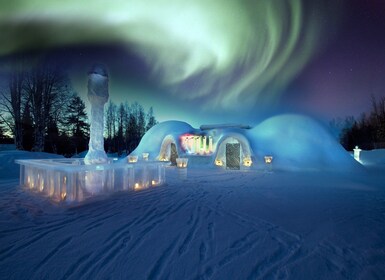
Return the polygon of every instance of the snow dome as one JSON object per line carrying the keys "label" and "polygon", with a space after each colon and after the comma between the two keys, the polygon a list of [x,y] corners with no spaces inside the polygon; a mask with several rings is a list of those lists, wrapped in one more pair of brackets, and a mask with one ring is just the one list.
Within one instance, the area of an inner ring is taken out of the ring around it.
{"label": "snow dome", "polygon": [[273,117],[268,119],[249,131],[249,136],[252,140],[252,146],[255,153],[254,156],[260,158],[265,155],[269,155],[273,156],[274,168],[289,170],[322,170],[326,169],[337,170],[356,168],[359,166],[349,153],[348,153],[324,127],[309,117],[298,115],[287,114]]}

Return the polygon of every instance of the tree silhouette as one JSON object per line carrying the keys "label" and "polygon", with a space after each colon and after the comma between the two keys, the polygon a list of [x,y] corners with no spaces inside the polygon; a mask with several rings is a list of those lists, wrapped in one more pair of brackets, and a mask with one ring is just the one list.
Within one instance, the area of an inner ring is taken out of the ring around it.
{"label": "tree silhouette", "polygon": [[73,93],[69,100],[69,102],[66,107],[64,120],[63,122],[65,125],[70,138],[71,143],[74,148],[76,153],[87,149],[87,145],[89,137],[89,125],[87,121],[87,117],[86,108],[84,101],[75,93]]}

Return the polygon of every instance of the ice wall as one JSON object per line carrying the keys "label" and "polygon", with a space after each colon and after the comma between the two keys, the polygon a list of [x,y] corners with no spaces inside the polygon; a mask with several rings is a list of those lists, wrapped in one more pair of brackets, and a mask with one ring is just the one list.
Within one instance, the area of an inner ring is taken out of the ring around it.
{"label": "ice wall", "polygon": [[90,128],[90,133],[89,150],[86,155],[84,160],[86,164],[93,164],[106,163],[108,160],[107,156],[104,150],[104,140],[103,136],[104,126],[104,105],[108,100],[109,96],[108,89],[108,75],[106,70],[103,66],[99,65],[95,65],[90,71],[88,75],[88,99],[91,105],[91,115],[90,119],[91,123]]}

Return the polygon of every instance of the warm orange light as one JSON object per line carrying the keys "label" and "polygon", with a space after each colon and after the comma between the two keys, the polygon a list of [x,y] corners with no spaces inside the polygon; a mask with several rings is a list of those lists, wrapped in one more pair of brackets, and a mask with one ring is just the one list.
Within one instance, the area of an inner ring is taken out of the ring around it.
{"label": "warm orange light", "polygon": [[67,196],[66,192],[62,192],[64,193],[61,193],[61,199],[64,200],[66,199],[66,194]]}
{"label": "warm orange light", "polygon": [[129,156],[128,158],[128,162],[131,163],[136,163],[138,160],[138,156]]}
{"label": "warm orange light", "polygon": [[44,187],[44,179],[42,179],[40,185],[40,191],[43,191]]}
{"label": "warm orange light", "polygon": [[271,164],[273,159],[273,156],[265,156],[264,159],[266,164]]}
{"label": "warm orange light", "polygon": [[188,158],[178,158],[176,159],[177,167],[180,168],[187,168],[188,162]]}
{"label": "warm orange light", "polygon": [[252,161],[250,157],[246,157],[243,161],[243,165],[247,167],[250,167],[252,165]]}
{"label": "warm orange light", "polygon": [[223,161],[218,159],[216,160],[215,161],[215,165],[219,166],[223,166]]}

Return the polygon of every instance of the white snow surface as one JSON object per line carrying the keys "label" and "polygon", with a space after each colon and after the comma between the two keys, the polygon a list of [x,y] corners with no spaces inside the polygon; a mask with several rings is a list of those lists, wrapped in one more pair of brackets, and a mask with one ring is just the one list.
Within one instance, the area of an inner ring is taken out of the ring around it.
{"label": "white snow surface", "polygon": [[0,179],[11,178],[18,178],[19,174],[19,165],[15,163],[15,160],[20,159],[35,159],[58,158],[64,158],[63,156],[59,155],[42,152],[33,152],[14,150],[7,150],[3,151],[0,151]]}
{"label": "white snow surface", "polygon": [[[17,158],[33,158],[43,156],[37,153],[15,152],[0,152],[0,279],[383,279],[385,272],[385,164],[377,165],[353,172],[291,172],[275,170],[271,173],[257,170],[244,171],[198,168],[187,170],[187,179],[180,175],[177,169],[171,167],[166,169],[167,185],[134,192],[115,193],[105,199],[90,201],[77,207],[69,207],[53,204],[47,199],[20,188],[8,165],[17,168],[12,162]],[[371,151],[371,158],[377,162],[383,161],[383,151]]]}

